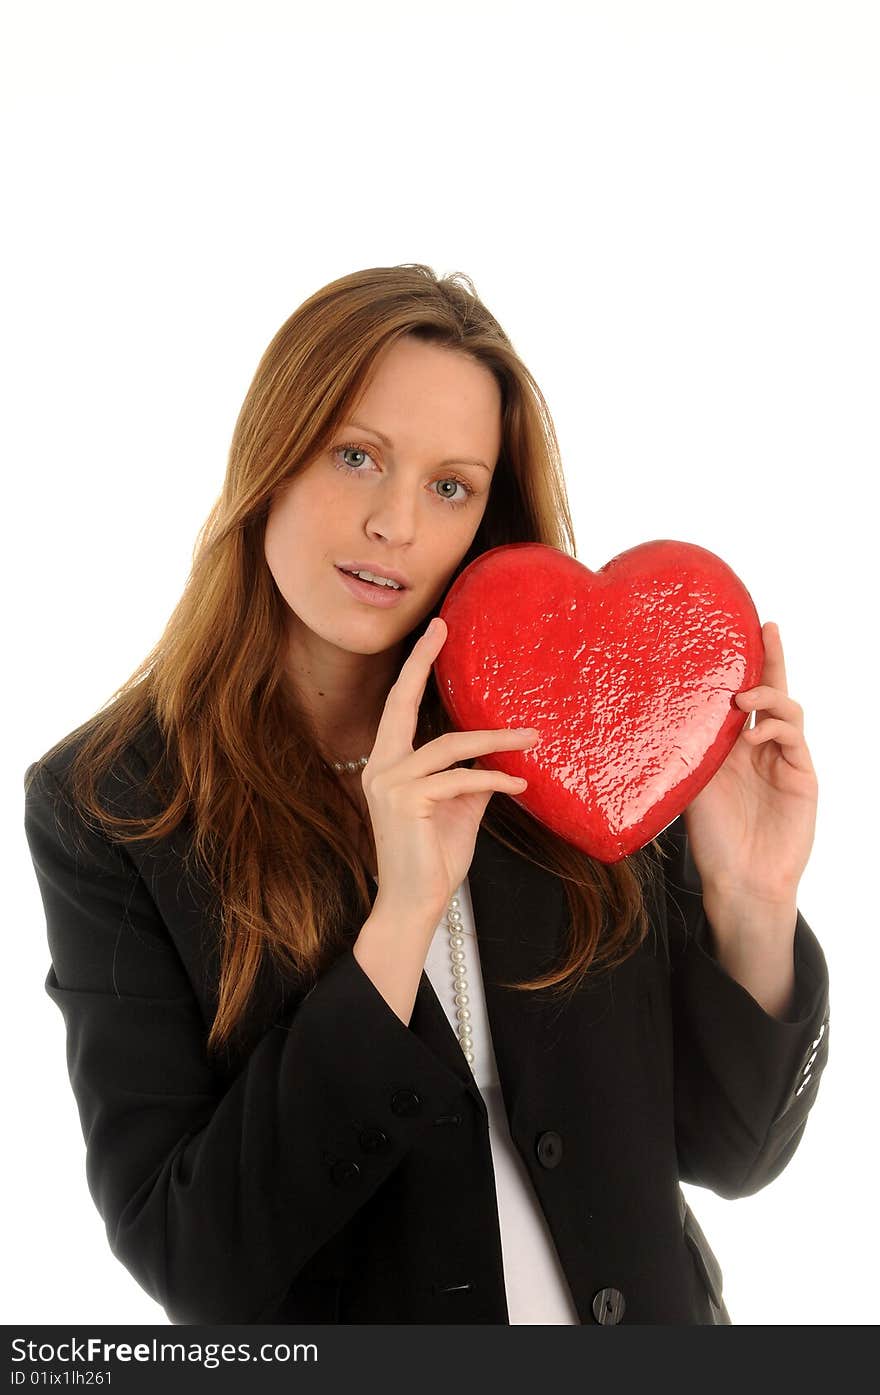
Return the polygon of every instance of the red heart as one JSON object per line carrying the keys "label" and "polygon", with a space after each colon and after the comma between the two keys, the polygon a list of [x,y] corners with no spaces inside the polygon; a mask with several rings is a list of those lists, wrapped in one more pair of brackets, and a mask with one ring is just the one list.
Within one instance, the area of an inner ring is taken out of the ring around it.
{"label": "red heart", "polygon": [[499,546],[477,557],[451,585],[440,612],[449,634],[433,666],[439,695],[457,730],[535,727],[540,741],[531,751],[498,752],[476,759],[477,766],[525,776],[530,784],[516,799],[540,822],[599,861],[612,864],[645,845],[677,817],[720,768],[750,715],[735,707],[734,695],[757,684],[764,664],[761,625],[751,596],[732,570],[717,555],[698,546],[674,540],[654,540],[620,553],[596,572],[556,548],[532,542]]}

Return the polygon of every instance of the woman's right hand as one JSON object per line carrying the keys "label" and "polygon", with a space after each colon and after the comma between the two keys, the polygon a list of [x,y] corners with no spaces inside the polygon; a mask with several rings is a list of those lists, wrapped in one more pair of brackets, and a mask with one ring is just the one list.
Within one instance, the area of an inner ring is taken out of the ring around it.
{"label": "woman's right hand", "polygon": [[538,733],[535,729],[448,732],[414,750],[412,744],[428,674],[449,630],[440,617],[417,641],[388,694],[374,745],[361,777],[376,847],[379,894],[383,905],[398,907],[405,913],[417,910],[438,918],[470,869],[479,825],[493,792],[521,793],[528,783],[501,771],[447,767],[496,750],[526,749],[537,743]]}

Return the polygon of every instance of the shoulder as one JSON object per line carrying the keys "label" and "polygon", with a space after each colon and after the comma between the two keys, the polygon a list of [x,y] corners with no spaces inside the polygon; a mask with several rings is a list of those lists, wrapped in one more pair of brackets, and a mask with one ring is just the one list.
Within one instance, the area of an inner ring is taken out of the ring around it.
{"label": "shoulder", "polygon": [[[162,732],[151,710],[133,738],[126,742],[112,761],[97,784],[99,796],[114,803],[125,802],[126,794],[143,790],[147,773],[162,759],[165,750]],[[67,733],[28,765],[24,773],[23,784],[27,801],[68,796],[74,762],[95,731],[95,718],[91,718]]]}

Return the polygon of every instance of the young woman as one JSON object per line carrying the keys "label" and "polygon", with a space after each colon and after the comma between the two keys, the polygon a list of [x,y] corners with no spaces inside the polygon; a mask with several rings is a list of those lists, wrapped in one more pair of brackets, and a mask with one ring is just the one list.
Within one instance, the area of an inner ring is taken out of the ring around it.
{"label": "young woman", "polygon": [[828,1052],[828,978],[823,952],[795,903],[812,842],[817,790],[799,706],[788,697],[778,631],[766,625],[764,681],[739,704],[757,713],[710,786],[649,846],[612,867],[596,863],[549,833],[518,802],[523,783],[469,762],[535,743],[535,732],[451,730],[431,674],[447,632],[436,614],[453,579],[484,549],[532,540],[576,553],[554,429],[541,391],[466,277],[437,278],[428,266],[404,265],[348,274],[311,296],[278,331],[261,360],[235,427],[226,480],[203,533],[186,589],[158,645],[105,708],[27,768],[25,829],[45,909],[51,962],[45,988],[66,1019],[69,1070],[86,1140],[86,1176],[113,1253],[176,1323],[728,1323],[719,1267],[678,1185],[689,1181],[731,1198],[751,1194],[779,1175],[800,1142]]}

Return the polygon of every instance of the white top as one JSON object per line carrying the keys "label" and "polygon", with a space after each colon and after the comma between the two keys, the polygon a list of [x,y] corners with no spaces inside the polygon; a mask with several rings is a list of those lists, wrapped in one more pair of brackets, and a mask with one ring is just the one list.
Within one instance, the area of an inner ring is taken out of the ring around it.
{"label": "white top", "polygon": [[[470,1067],[486,1105],[500,1225],[505,1285],[510,1324],[581,1324],[554,1242],[525,1165],[512,1142],[491,1038],[469,886],[467,877],[457,891],[464,947],[474,1059]],[[426,958],[425,971],[457,1037],[458,1029],[448,929],[445,912],[437,926]]]}

